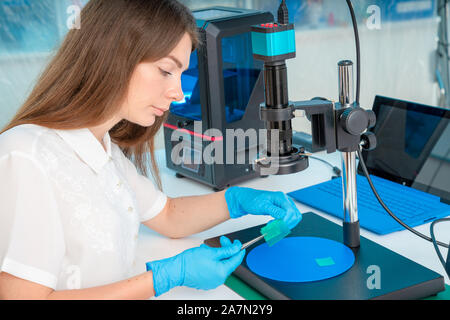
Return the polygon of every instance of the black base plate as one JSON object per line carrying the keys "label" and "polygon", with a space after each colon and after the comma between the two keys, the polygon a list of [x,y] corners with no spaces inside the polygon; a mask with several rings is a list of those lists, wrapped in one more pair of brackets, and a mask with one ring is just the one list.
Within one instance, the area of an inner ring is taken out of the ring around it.
{"label": "black base plate", "polygon": [[[246,258],[233,274],[246,283],[270,299],[278,300],[283,299],[308,300],[355,300],[378,299],[421,299],[445,290],[444,278],[437,273],[422,266],[368,239],[361,237],[360,247],[352,250],[355,254],[355,263],[351,269],[336,277],[320,281],[305,283],[293,283],[276,281],[259,276],[250,271],[246,263]],[[341,242],[343,237],[342,227],[313,213],[305,213],[301,222],[294,228],[289,236],[303,236],[320,237]],[[225,235],[232,240],[237,239],[244,243],[258,236],[262,225]],[[215,247],[220,247],[219,237],[204,240],[206,244]],[[373,280],[374,276],[379,276],[379,286],[373,286]],[[247,253],[251,251],[259,243],[247,248]]]}

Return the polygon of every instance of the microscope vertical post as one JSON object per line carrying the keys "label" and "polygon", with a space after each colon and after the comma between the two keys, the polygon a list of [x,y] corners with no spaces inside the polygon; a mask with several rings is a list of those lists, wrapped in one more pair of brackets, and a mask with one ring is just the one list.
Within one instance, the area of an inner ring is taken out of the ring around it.
{"label": "microscope vertical post", "polygon": [[[342,178],[343,198],[344,220],[343,226],[344,236],[344,243],[348,246],[354,248],[359,247],[360,243],[360,235],[357,202],[356,173],[356,152],[352,151],[353,152],[341,152],[342,164]],[[352,108],[354,105],[353,90],[353,63],[350,61],[342,61],[338,63],[339,85],[339,101],[342,108]]]}

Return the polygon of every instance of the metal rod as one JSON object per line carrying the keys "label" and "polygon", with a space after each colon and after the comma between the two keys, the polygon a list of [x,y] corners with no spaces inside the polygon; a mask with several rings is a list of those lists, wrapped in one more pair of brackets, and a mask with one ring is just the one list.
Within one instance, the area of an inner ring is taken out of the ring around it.
{"label": "metal rod", "polygon": [[265,235],[262,235],[258,237],[250,241],[249,241],[242,245],[241,250],[243,250],[247,248],[253,244],[259,241],[264,238]]}
{"label": "metal rod", "polygon": [[[356,166],[356,151],[351,152],[342,152],[342,177],[343,199],[344,220],[343,227],[343,233],[344,242],[348,247],[355,248],[360,246],[360,230],[357,205]],[[339,89],[339,100],[342,108],[346,109],[354,107],[353,68],[353,62],[349,60],[345,60],[338,63]]]}
{"label": "metal rod", "polygon": [[357,199],[356,176],[356,152],[341,152],[342,160],[342,180],[343,194],[344,216],[344,222],[349,222],[353,223],[358,221]]}
{"label": "metal rod", "polygon": [[353,98],[354,93],[353,73],[353,62],[348,60],[344,60],[339,62],[338,66],[339,82],[339,101],[342,106],[348,106],[354,103],[354,96]]}

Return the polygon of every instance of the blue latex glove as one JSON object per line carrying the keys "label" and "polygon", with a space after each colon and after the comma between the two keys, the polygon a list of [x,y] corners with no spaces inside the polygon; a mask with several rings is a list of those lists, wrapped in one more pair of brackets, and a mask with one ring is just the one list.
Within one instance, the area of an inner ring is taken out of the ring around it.
{"label": "blue latex glove", "polygon": [[302,219],[302,215],[291,199],[287,195],[282,192],[274,192],[257,190],[249,188],[237,187],[230,187],[225,193],[225,197],[230,215],[231,218],[238,218],[247,214],[260,215],[269,215],[277,219],[282,219],[292,230]]}
{"label": "blue latex glove", "polygon": [[146,262],[147,271],[152,271],[153,275],[155,295],[158,296],[177,286],[185,286],[198,289],[206,290],[213,289],[223,284],[230,274],[241,264],[245,254],[245,250],[241,250],[242,244],[236,239],[233,244],[227,237],[223,236],[219,239],[222,247],[218,248],[213,248],[203,244],[199,247],[189,249],[173,257],[162,260],[150,262]]}

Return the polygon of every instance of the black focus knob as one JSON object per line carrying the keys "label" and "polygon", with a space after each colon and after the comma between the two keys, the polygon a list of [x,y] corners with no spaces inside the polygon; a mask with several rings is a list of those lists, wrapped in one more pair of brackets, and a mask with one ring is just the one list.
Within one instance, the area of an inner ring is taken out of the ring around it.
{"label": "black focus knob", "polygon": [[340,123],[345,131],[352,135],[361,135],[368,128],[369,118],[368,113],[363,109],[359,107],[355,108],[348,108],[341,114],[340,119]]}
{"label": "black focus knob", "polygon": [[371,110],[367,110],[368,120],[369,121],[368,126],[369,129],[375,127],[376,123],[376,116],[375,112]]}
{"label": "black focus knob", "polygon": [[361,145],[364,150],[370,151],[375,149],[377,145],[377,140],[375,134],[371,132],[365,132],[361,137]]}
{"label": "black focus knob", "polygon": [[181,121],[183,120],[178,120],[177,123],[178,128],[183,128],[190,125],[195,121],[192,120],[187,120]]}

